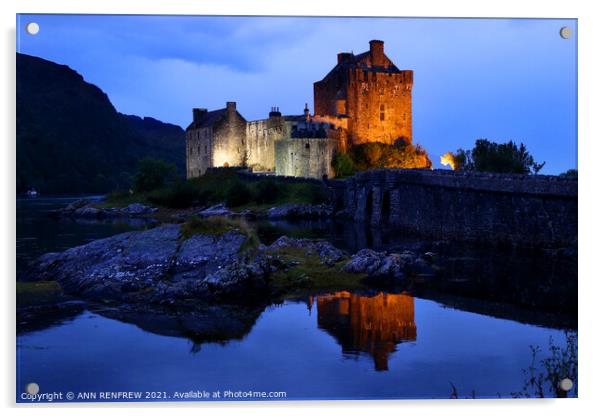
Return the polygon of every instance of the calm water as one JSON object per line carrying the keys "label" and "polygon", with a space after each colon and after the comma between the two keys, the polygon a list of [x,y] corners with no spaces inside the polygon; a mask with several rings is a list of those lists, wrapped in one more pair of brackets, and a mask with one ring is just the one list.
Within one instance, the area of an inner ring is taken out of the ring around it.
{"label": "calm water", "polygon": [[[337,398],[343,399],[430,398],[449,398],[454,384],[460,396],[505,397],[522,389],[525,378],[522,371],[531,363],[530,345],[541,346],[546,356],[550,337],[562,346],[565,336],[559,325],[534,325],[454,308],[406,293],[338,293],[321,294],[260,309],[179,313],[155,311],[124,311],[90,303],[73,304],[48,314],[41,323],[21,322],[17,327],[17,392],[32,381],[40,384],[40,392],[95,392],[132,392],[142,392],[141,400],[147,399],[145,392],[156,392],[148,398],[173,399],[176,394],[192,391],[223,392],[285,392],[288,399]],[[57,250],[141,225],[62,221],[47,218],[44,212],[69,200],[36,199],[18,201],[17,256],[22,263],[41,252]],[[463,309],[484,311],[497,308],[471,307]],[[543,322],[529,316],[523,322]]]}

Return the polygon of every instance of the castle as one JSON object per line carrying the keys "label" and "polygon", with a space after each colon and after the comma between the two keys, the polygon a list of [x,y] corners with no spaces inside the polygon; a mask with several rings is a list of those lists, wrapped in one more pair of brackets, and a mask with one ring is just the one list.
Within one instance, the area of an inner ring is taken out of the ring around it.
{"label": "castle", "polygon": [[336,152],[347,152],[351,146],[374,141],[392,144],[399,140],[412,143],[412,131],[411,92],[413,83],[413,72],[409,70],[400,71],[384,53],[384,41],[371,40],[369,51],[356,55],[349,53],[339,53],[336,66],[320,81],[314,83],[314,116],[310,114],[306,104],[302,115],[283,116],[277,107],[272,108],[267,119],[248,121],[237,111],[235,102],[227,102],[225,108],[213,111],[197,108],[193,109],[193,122],[186,128],[187,178],[202,176],[209,167],[234,166],[246,166],[257,172],[270,172],[278,175],[320,178],[335,176],[331,163]]}

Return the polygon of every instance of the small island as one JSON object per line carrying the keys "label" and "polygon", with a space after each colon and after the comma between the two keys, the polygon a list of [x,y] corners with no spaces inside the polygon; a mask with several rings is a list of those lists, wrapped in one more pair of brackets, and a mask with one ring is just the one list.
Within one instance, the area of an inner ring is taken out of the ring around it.
{"label": "small island", "polygon": [[[385,53],[383,40],[371,40],[366,53],[339,52],[334,67],[313,86],[313,115],[306,103],[301,114],[285,115],[274,105],[263,119],[247,121],[234,100],[219,109],[192,108],[192,120],[186,129],[154,119],[118,113],[104,93],[70,68],[29,55],[17,54],[18,160],[17,190],[24,196],[17,203],[22,247],[17,254],[17,332],[23,336],[58,326],[87,314],[132,325],[150,334],[189,340],[196,355],[206,346],[245,340],[266,314],[278,307],[290,307],[293,321],[300,303],[317,316],[314,324],[338,343],[344,357],[369,355],[374,372],[387,372],[398,346],[421,341],[415,313],[434,307],[567,332],[563,361],[552,365],[576,371],[577,277],[577,170],[555,175],[540,174],[546,162],[537,162],[522,142],[476,138],[473,148],[446,152],[435,160],[452,169],[435,169],[428,150],[414,140],[412,99],[415,71],[399,69]],[[52,139],[68,151],[59,156],[70,162],[57,167]],[[564,397],[554,376],[545,374],[553,396]],[[512,397],[530,397],[532,385]],[[40,143],[50,149],[48,155],[39,154]],[[34,204],[49,195],[46,207]],[[459,395],[451,382],[451,397]],[[70,194],[63,199],[51,195]]]}

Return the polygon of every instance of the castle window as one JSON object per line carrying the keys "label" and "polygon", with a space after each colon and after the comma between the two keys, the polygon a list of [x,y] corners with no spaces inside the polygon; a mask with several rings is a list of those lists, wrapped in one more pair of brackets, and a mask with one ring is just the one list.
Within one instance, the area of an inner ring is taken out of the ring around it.
{"label": "castle window", "polygon": [[306,149],[310,149],[310,144],[308,143],[306,143],[305,146]]}
{"label": "castle window", "polygon": [[207,154],[207,145],[204,146],[205,154]]}
{"label": "castle window", "polygon": [[197,149],[197,154],[200,155],[201,154],[200,145],[199,145]]}
{"label": "castle window", "polygon": [[380,110],[382,113],[385,109],[385,108],[384,104],[381,104],[380,106]]}

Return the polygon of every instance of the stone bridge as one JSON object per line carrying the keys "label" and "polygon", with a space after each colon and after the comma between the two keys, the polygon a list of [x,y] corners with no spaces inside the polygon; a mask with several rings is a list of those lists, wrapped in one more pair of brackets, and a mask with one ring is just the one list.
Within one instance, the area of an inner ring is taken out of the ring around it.
{"label": "stone bridge", "polygon": [[335,194],[335,210],[359,222],[365,222],[371,225],[409,231],[434,238],[454,238],[471,241],[515,244],[528,246],[549,247],[577,245],[577,179],[553,176],[454,172],[445,170],[375,170],[357,174],[345,180],[328,181]]}

